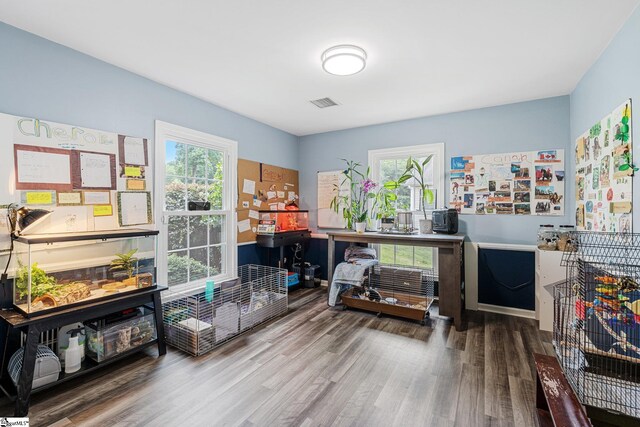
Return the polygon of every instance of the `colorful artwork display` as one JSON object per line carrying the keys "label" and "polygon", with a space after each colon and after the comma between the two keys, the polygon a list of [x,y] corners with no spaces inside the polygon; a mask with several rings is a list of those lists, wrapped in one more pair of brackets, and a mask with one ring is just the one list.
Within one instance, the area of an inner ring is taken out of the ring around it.
{"label": "colorful artwork display", "polygon": [[528,152],[491,154],[451,157],[450,188],[450,206],[463,214],[564,215],[564,150],[557,149]]}
{"label": "colorful artwork display", "polygon": [[578,230],[609,232],[631,232],[632,184],[634,169],[632,157],[631,100],[627,101],[594,125],[576,140],[575,147],[576,171],[576,224]]}

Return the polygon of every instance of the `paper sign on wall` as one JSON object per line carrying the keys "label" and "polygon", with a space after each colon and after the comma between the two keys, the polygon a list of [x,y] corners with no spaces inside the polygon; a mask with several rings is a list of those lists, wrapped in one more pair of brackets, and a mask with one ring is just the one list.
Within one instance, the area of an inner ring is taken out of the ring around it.
{"label": "paper sign on wall", "polygon": [[243,193],[250,194],[252,195],[255,194],[255,181],[247,179],[244,179],[243,186]]}
{"label": "paper sign on wall", "polygon": [[251,229],[250,220],[248,219],[244,219],[246,220],[238,221],[237,225],[238,229],[238,232],[241,233],[248,231]]}
{"label": "paper sign on wall", "polygon": [[93,213],[94,217],[105,216],[112,216],[113,214],[113,210],[112,205],[94,205],[93,208]]}
{"label": "paper sign on wall", "polygon": [[16,174],[16,189],[37,189],[30,185],[40,184],[43,185],[51,184],[56,185],[64,185],[71,186],[71,169],[70,154],[66,153],[62,150],[49,149],[19,145],[15,145],[15,161],[17,169]]}
{"label": "paper sign on wall", "polygon": [[73,192],[57,192],[57,204],[61,206],[65,205],[69,206],[73,206],[73,205],[77,206],[82,204],[82,193],[78,191]]}
{"label": "paper sign on wall", "polygon": [[111,156],[107,154],[100,154],[84,152],[80,152],[80,159],[81,183],[82,188],[112,188],[112,170],[116,166],[111,164]]}
{"label": "paper sign on wall", "polygon": [[30,205],[50,205],[55,203],[55,192],[48,191],[44,191],[40,192],[31,191],[23,193],[24,203]]}
{"label": "paper sign on wall", "polygon": [[139,138],[127,136],[119,135],[119,142],[121,139],[121,146],[120,153],[121,157],[120,162],[133,165],[143,166],[147,165],[147,140],[143,138]]}
{"label": "paper sign on wall", "polygon": [[125,166],[124,169],[124,175],[128,177],[140,177],[141,175],[141,168],[138,166]]}
{"label": "paper sign on wall", "polygon": [[128,226],[149,224],[152,222],[151,197],[149,192],[143,192],[126,191],[122,192],[118,192],[118,218],[120,226]]}

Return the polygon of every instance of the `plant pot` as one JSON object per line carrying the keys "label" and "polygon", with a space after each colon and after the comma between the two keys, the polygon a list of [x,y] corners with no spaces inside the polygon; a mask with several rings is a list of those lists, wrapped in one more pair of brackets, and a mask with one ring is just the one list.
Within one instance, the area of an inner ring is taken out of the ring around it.
{"label": "plant pot", "polygon": [[395,219],[396,218],[391,217],[389,218],[382,218],[381,221],[381,226],[382,230],[390,230],[394,227]]}
{"label": "plant pot", "polygon": [[365,222],[356,222],[355,225],[355,229],[357,233],[361,234],[365,232],[367,223]]}
{"label": "plant pot", "polygon": [[420,219],[419,222],[419,230],[421,234],[432,234],[433,232],[433,224],[431,219]]}

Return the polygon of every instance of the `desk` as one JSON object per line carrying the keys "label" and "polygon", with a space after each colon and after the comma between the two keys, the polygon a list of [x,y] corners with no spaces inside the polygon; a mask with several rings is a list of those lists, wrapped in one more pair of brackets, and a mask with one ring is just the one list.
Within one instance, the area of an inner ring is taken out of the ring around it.
{"label": "desk", "polygon": [[464,258],[463,249],[464,235],[427,234],[386,234],[370,232],[360,234],[349,231],[342,231],[338,232],[328,232],[328,281],[331,285],[333,272],[335,267],[335,242],[345,242],[375,244],[389,244],[428,247],[438,248],[439,286],[439,315],[451,317],[457,330],[461,330],[462,322],[462,314],[464,307]]}
{"label": "desk", "polygon": [[11,330],[21,330],[26,333],[22,367],[17,386],[14,386],[7,372],[8,356],[3,360],[2,373],[1,389],[11,399],[15,398],[15,416],[25,418],[28,414],[30,397],[32,390],[37,347],[41,332],[75,323],[103,317],[116,312],[135,307],[146,305],[153,305],[155,316],[157,339],[143,345],[134,348],[99,364],[91,361],[87,356],[80,370],[70,374],[66,374],[62,371],[57,382],[40,387],[34,391],[40,391],[87,373],[141,350],[151,345],[157,345],[159,356],[166,354],[166,350],[160,293],[168,287],[158,287],[141,290],[105,300],[28,318],[13,310],[0,311],[0,318],[6,329],[4,347],[6,348]]}

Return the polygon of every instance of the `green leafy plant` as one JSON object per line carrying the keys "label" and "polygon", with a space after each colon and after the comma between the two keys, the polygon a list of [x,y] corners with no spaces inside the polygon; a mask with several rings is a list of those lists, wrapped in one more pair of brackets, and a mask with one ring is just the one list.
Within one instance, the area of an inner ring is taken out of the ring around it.
{"label": "green leafy plant", "polygon": [[[614,139],[624,144],[629,141],[630,135],[630,127],[629,123],[631,114],[628,104],[625,108],[621,121],[617,127],[616,132]],[[626,171],[632,169],[634,172],[639,170],[632,162],[632,158],[630,150],[629,151],[628,146],[621,155],[621,159],[625,161],[619,165],[619,171]]]}
{"label": "green leafy plant", "polygon": [[395,217],[397,210],[395,203],[398,197],[393,191],[383,186],[378,193],[376,200],[377,206],[376,219],[391,218]]}
{"label": "green leafy plant", "polygon": [[[377,193],[373,190],[377,186],[369,177],[370,171],[369,167],[364,174],[359,170],[362,166],[361,164],[350,160],[341,159],[347,163],[347,168],[342,172],[343,178],[340,185],[335,185],[336,195],[332,200],[330,206],[337,214],[342,209],[343,218],[347,221],[348,228],[352,228],[355,222],[366,222],[368,215],[369,201],[373,201],[377,197]],[[340,194],[339,190],[343,187],[345,183],[349,183],[349,194]]]}
{"label": "green leafy plant", "polygon": [[116,258],[111,261],[110,267],[109,271],[126,271],[130,279],[134,272],[136,263],[138,262],[138,258],[134,257],[134,255],[137,251],[137,249],[134,249],[124,254],[116,254]]}
{"label": "green leafy plant", "polygon": [[[33,300],[46,294],[56,295],[58,287],[56,279],[52,276],[48,276],[45,271],[38,267],[37,263],[33,263],[31,267],[31,299]],[[28,296],[29,271],[28,267],[20,263],[15,279],[16,286],[19,292],[19,298],[22,299]]]}
{"label": "green leafy plant", "polygon": [[434,202],[434,194],[426,180],[424,173],[425,173],[426,167],[432,159],[433,155],[430,155],[421,162],[419,160],[409,157],[406,164],[405,170],[401,176],[396,180],[392,180],[384,183],[384,187],[391,191],[395,191],[404,183],[412,179],[418,184],[421,192],[421,206],[425,219],[427,216],[426,205]]}

